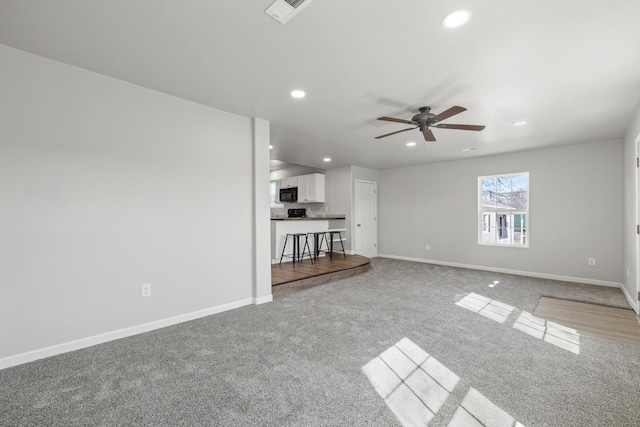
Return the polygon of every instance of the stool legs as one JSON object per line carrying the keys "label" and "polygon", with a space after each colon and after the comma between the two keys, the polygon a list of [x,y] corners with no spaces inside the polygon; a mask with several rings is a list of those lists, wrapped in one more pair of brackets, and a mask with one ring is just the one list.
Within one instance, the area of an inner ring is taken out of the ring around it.
{"label": "stool legs", "polygon": [[299,260],[300,236],[296,235],[294,235],[293,239],[294,243],[293,252],[292,251],[293,264],[295,264],[297,260]]}
{"label": "stool legs", "polygon": [[[304,258],[305,254],[308,250],[310,260],[313,263],[310,247],[308,242],[308,238],[307,233],[288,233],[286,235],[280,259],[279,264],[281,264],[284,257],[291,257],[294,265],[295,265],[296,261],[301,262]],[[292,237],[293,245],[293,251],[291,255],[285,255],[286,245],[290,236]],[[304,235],[305,241],[302,246],[300,240]],[[300,249],[302,248],[302,254]]]}
{"label": "stool legs", "polygon": [[328,230],[330,242],[329,249],[330,258],[332,259],[333,252],[334,236],[336,233],[339,237],[339,241],[341,246],[341,250],[343,253],[344,258],[346,259],[346,253],[344,247],[343,240],[341,234],[342,230]]}
{"label": "stool legs", "polygon": [[[294,264],[303,261],[307,253],[312,264],[316,261],[322,249],[323,241],[326,246],[325,253],[332,259],[334,248],[334,239],[336,234],[341,247],[340,249],[343,253],[344,258],[346,259],[346,252],[344,247],[344,243],[341,232],[345,229],[335,229],[333,230],[303,233],[289,233],[286,235],[279,263],[281,264],[284,257],[291,257]],[[291,255],[285,255],[286,247],[289,236],[293,241],[293,251]],[[314,243],[314,249],[312,253],[308,240],[309,235],[313,235]],[[304,243],[300,242],[303,236],[305,239]]]}
{"label": "stool legs", "polygon": [[325,232],[323,231],[318,231],[314,232],[307,233],[307,235],[313,234],[313,237],[314,246],[313,257],[316,261],[317,260],[321,251],[322,247],[322,243],[324,238]]}
{"label": "stool legs", "polygon": [[288,239],[288,238],[290,234],[288,234],[285,236],[285,240],[284,243],[283,248],[280,259],[279,264],[281,264],[285,253],[286,246]]}
{"label": "stool legs", "polygon": [[[301,260],[304,260],[305,251],[308,250],[309,256],[309,260],[310,258],[312,265],[314,262],[308,241],[308,234],[305,234],[305,242],[303,248],[302,254],[301,256]],[[300,237],[302,236],[297,236]]]}

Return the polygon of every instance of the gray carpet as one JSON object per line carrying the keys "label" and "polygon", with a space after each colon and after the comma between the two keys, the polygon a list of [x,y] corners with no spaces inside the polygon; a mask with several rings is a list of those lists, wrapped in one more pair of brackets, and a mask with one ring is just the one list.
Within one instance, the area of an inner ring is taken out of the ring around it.
{"label": "gray carpet", "polygon": [[[573,426],[640,426],[640,348],[585,336],[579,337],[579,355],[513,327],[524,312],[533,313],[541,295],[629,308],[620,290],[616,289],[385,259],[373,259],[371,270],[363,275],[301,291],[260,306],[250,306],[159,330],[0,371],[0,426],[102,425],[195,426],[381,426],[425,424],[412,418],[414,394],[385,396],[381,390],[386,370],[401,371],[406,357],[421,353],[411,376],[400,388],[423,394],[421,411],[430,413],[430,426],[476,425]],[[471,293],[514,309],[497,320],[456,304]],[[458,379],[447,386],[445,374]],[[430,362],[417,367],[428,356]]]}

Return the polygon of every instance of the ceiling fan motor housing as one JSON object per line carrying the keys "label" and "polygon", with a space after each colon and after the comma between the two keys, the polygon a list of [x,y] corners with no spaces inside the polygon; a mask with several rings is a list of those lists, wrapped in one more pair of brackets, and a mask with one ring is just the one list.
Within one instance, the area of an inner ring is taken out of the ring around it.
{"label": "ceiling fan motor housing", "polygon": [[429,107],[420,107],[420,113],[414,116],[410,119],[415,122],[419,125],[420,131],[424,131],[428,130],[429,125],[436,123],[432,122],[432,118],[436,116],[435,114],[429,112],[431,108]]}

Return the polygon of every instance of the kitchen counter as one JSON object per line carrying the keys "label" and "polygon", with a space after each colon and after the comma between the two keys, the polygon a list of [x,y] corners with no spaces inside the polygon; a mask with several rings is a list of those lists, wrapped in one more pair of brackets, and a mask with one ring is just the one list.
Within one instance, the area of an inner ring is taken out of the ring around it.
{"label": "kitchen counter", "polygon": [[274,221],[287,221],[316,220],[344,220],[346,216],[342,215],[344,216],[323,216],[301,217],[272,217],[271,220]]}
{"label": "kitchen counter", "polygon": [[[344,228],[346,216],[338,214],[333,215],[302,217],[293,217],[291,218],[283,216],[271,218],[271,255],[272,263],[279,263],[287,233],[305,233],[323,232],[331,228]],[[287,255],[291,255],[293,245],[290,238],[285,253]],[[313,239],[308,242],[311,248],[313,248]],[[291,258],[286,258],[282,261],[291,261]],[[346,235],[342,237],[346,242]],[[304,237],[301,243],[304,244]],[[340,221],[335,223],[332,221]]]}

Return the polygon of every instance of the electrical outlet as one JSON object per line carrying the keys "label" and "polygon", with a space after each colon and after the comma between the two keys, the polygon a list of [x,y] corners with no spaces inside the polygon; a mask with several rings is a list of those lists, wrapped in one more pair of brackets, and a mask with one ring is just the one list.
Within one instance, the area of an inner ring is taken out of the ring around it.
{"label": "electrical outlet", "polygon": [[141,297],[143,298],[151,296],[151,285],[149,284],[143,284],[145,285],[141,285]]}
{"label": "electrical outlet", "polygon": [[425,245],[425,250],[428,250],[426,251],[430,250],[430,245],[428,244]]}
{"label": "electrical outlet", "polygon": [[595,266],[596,264],[596,259],[594,258],[588,258],[588,265],[591,266]]}

